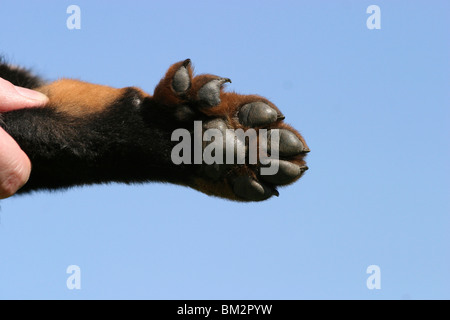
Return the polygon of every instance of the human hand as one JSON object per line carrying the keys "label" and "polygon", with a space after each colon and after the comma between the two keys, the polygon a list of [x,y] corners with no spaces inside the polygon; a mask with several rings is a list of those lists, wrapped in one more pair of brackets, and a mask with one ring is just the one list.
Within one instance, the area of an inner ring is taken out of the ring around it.
{"label": "human hand", "polygon": [[[0,200],[11,196],[27,182],[31,171],[31,163],[28,157],[10,135],[0,127]],[[0,113],[11,111],[17,109],[42,106],[48,102],[48,98],[44,94],[25,88],[15,86],[10,82],[0,78]]]}

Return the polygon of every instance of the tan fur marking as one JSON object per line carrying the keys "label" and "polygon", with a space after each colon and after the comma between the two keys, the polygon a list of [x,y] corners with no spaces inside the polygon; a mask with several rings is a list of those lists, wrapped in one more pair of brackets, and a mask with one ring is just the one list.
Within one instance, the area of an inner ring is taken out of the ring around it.
{"label": "tan fur marking", "polygon": [[77,80],[67,79],[62,79],[36,89],[37,90],[47,95],[50,101],[49,105],[53,106],[59,111],[70,114],[70,115],[80,117],[88,114],[102,112],[115,101],[119,99],[124,92],[124,89],[119,89],[106,86],[88,83]]}

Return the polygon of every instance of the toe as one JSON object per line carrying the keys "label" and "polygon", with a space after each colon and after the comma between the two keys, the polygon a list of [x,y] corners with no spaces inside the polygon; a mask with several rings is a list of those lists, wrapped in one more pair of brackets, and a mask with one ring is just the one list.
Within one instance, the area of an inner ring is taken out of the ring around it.
{"label": "toe", "polygon": [[239,112],[239,122],[245,126],[254,127],[260,126],[267,125],[274,122],[278,120],[280,116],[277,111],[272,108],[267,104],[263,102],[253,102],[244,105]]}
{"label": "toe", "polygon": [[174,91],[178,93],[182,93],[186,92],[189,88],[191,84],[190,74],[189,73],[188,69],[190,65],[190,59],[186,59],[183,63],[181,67],[176,71],[173,77],[172,84]]}
{"label": "toe", "polygon": [[263,184],[260,183],[248,176],[239,176],[235,181],[233,190],[237,196],[246,200],[253,201],[261,201],[265,200],[269,198],[275,194],[273,190]]}
{"label": "toe", "polygon": [[[280,156],[287,157],[298,155],[305,152],[305,148],[303,144],[299,138],[292,132],[286,129],[271,129],[268,134],[268,148],[272,153],[277,147]],[[278,143],[272,143],[272,137],[274,130],[278,130],[279,136]]]}
{"label": "toe", "polygon": [[231,80],[227,78],[217,78],[208,82],[202,86],[199,90],[197,94],[197,99],[203,103],[210,107],[218,105],[221,103],[220,94],[222,86],[229,81],[231,84]]}
{"label": "toe", "polygon": [[283,185],[288,184],[294,181],[300,177],[308,168],[306,166],[302,166],[302,167],[288,161],[283,160],[279,160],[273,159],[266,165],[271,168],[273,172],[266,172],[261,169],[265,169],[268,171],[269,168],[261,168],[260,173],[261,173],[261,177],[264,181],[278,185]]}

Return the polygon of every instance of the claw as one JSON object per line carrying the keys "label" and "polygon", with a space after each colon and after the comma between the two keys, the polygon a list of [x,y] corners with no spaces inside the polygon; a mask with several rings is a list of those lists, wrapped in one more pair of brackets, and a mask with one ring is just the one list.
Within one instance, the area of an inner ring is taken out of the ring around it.
{"label": "claw", "polygon": [[191,58],[190,60],[189,58],[185,60],[182,65],[186,68],[191,64]]}

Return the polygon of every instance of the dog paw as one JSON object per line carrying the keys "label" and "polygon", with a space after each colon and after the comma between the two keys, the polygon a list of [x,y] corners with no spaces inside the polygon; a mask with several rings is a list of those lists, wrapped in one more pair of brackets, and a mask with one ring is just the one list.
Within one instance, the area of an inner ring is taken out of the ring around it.
{"label": "dog paw", "polygon": [[310,150],[300,133],[284,122],[285,117],[273,103],[259,95],[244,95],[224,91],[225,84],[232,83],[230,79],[209,74],[194,76],[191,61],[187,59],[171,66],[155,90],[153,98],[173,115],[173,119],[193,135],[192,165],[197,167],[187,183],[191,187],[207,194],[239,201],[261,201],[279,195],[278,187],[288,185],[301,178],[308,168],[304,159]]}

